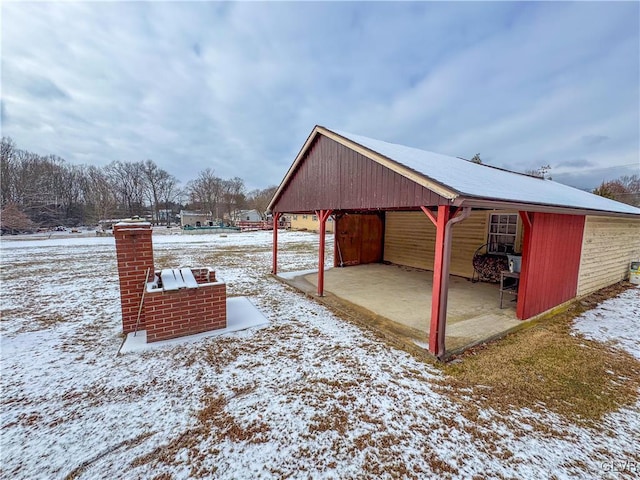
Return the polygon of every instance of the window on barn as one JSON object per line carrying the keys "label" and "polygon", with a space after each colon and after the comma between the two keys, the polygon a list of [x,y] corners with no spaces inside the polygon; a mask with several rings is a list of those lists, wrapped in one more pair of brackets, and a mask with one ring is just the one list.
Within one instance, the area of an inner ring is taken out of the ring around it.
{"label": "window on barn", "polygon": [[517,230],[517,214],[491,214],[490,218],[489,231],[487,242],[488,243],[487,250],[490,253],[513,253],[515,249]]}
{"label": "window on barn", "polygon": [[297,215],[293,215],[292,218],[293,220],[297,220],[298,218],[297,219],[298,216]]}
{"label": "window on barn", "polygon": [[308,218],[308,215],[304,215],[302,216],[303,220]]}
{"label": "window on barn", "polygon": [[312,218],[313,221],[317,221],[318,219],[316,215],[313,215]]}

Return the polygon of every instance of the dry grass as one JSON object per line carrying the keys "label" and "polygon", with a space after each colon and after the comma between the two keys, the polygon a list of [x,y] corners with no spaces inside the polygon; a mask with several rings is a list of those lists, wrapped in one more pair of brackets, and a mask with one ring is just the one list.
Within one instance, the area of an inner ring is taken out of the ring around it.
{"label": "dry grass", "polygon": [[[448,377],[443,386],[453,388],[453,397],[471,396],[480,406],[492,408],[506,414],[516,408],[529,408],[535,411],[549,410],[578,423],[598,421],[605,414],[633,404],[637,399],[640,388],[640,362],[624,351],[571,334],[571,324],[573,319],[587,308],[591,308],[604,299],[619,294],[626,287],[620,286],[606,289],[584,300],[565,312],[543,321],[533,328],[516,332],[496,342],[471,349],[460,356],[459,361],[448,364],[442,367]],[[467,409],[467,413],[475,417],[471,409]]]}

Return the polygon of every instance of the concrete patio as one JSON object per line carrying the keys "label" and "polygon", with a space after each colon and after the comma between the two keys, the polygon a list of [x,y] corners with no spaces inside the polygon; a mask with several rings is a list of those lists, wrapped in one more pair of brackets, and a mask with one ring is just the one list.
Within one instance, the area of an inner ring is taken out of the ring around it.
{"label": "concrete patio", "polygon": [[[431,306],[432,272],[403,266],[376,263],[349,267],[328,269],[325,273],[325,297],[316,297],[317,272],[293,272],[280,274],[279,278],[290,285],[332,306],[344,305],[356,310],[364,322],[374,328],[426,349],[428,341]],[[505,295],[502,310],[499,306],[499,287],[494,284],[472,282],[462,277],[450,276],[446,334],[447,352],[454,352],[501,335],[526,323],[517,319],[515,315],[516,304],[511,295]]]}

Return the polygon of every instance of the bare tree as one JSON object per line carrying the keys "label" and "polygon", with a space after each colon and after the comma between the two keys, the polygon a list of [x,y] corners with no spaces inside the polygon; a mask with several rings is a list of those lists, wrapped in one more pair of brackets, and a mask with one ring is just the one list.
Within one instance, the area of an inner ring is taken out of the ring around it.
{"label": "bare tree", "polygon": [[109,178],[109,182],[116,193],[121,209],[120,213],[131,216],[140,215],[144,215],[144,202],[146,186],[146,180],[143,172],[144,168],[143,162],[128,162],[114,161],[105,167],[105,172]]}
{"label": "bare tree", "polygon": [[159,214],[160,207],[159,184],[165,177],[170,176],[167,172],[159,168],[152,160],[148,159],[142,164],[142,172],[145,178],[146,194],[152,209],[153,215],[152,219],[157,225],[160,221]]}
{"label": "bare tree", "polygon": [[8,137],[2,137],[0,148],[0,186],[1,202],[3,206],[11,202],[16,202],[14,190],[16,169],[16,161],[15,157],[16,153],[16,148],[12,139]]}
{"label": "bare tree", "polygon": [[171,216],[170,207],[182,193],[180,189],[178,180],[172,175],[168,174],[161,179],[160,179],[157,186],[158,198],[162,203],[167,214],[166,218],[167,220],[167,226],[171,226]]}
{"label": "bare tree", "polygon": [[264,217],[267,208],[277,189],[277,186],[271,186],[264,189],[259,189],[253,190],[247,194],[247,199],[246,201],[248,208],[257,210]]}
{"label": "bare tree", "polygon": [[540,167],[534,170],[533,169],[525,170],[525,174],[545,179],[551,180],[552,178],[548,173],[550,172],[551,168],[552,167],[548,164]]}
{"label": "bare tree", "polygon": [[244,185],[244,181],[238,177],[235,177],[231,179],[222,181],[222,197],[225,208],[225,212],[228,216],[228,218],[232,218],[232,213],[241,209],[245,206]]}
{"label": "bare tree", "polygon": [[608,182],[603,181],[601,185],[594,190],[593,193],[600,196],[621,202],[636,206],[640,206],[640,176],[636,175],[628,176],[625,175],[615,180],[607,181]]}
{"label": "bare tree", "polygon": [[197,208],[211,213],[214,217],[219,218],[219,213],[218,209],[222,194],[222,179],[216,176],[213,169],[207,168],[199,174],[197,178],[188,183],[187,187],[190,198],[190,203]]}
{"label": "bare tree", "polygon": [[81,182],[82,194],[86,211],[86,218],[91,222],[96,223],[100,220],[104,220],[111,219],[116,212],[117,206],[116,192],[110,183],[109,178],[105,171],[94,166],[88,166],[84,172]]}

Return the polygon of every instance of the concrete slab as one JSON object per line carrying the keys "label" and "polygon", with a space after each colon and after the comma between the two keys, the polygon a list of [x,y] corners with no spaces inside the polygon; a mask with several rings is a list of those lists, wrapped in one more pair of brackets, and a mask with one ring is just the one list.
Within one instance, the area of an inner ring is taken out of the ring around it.
{"label": "concrete slab", "polygon": [[197,341],[206,338],[212,337],[266,325],[270,322],[251,302],[247,297],[232,297],[227,299],[227,327],[223,329],[214,330],[192,335],[161,341],[149,343],[146,342],[146,330],[140,330],[135,334],[132,332],[128,334],[120,349],[119,353],[121,354],[144,351],[161,347],[170,346]]}
{"label": "concrete slab", "polygon": [[[376,326],[392,330],[423,348],[427,346],[431,310],[432,272],[398,265],[368,264],[342,268],[335,268],[325,271],[325,292],[327,296],[359,307],[376,318]],[[524,324],[514,316],[516,303],[505,297],[504,309],[499,309],[499,289],[497,285],[485,283],[473,283],[465,278],[450,276],[447,316],[446,343],[448,351],[460,349],[500,335]],[[286,274],[286,282],[314,297],[317,285],[317,272],[312,273],[304,272]]]}

